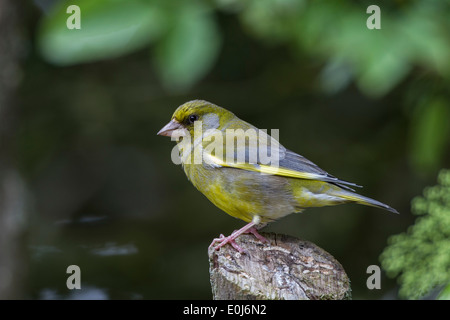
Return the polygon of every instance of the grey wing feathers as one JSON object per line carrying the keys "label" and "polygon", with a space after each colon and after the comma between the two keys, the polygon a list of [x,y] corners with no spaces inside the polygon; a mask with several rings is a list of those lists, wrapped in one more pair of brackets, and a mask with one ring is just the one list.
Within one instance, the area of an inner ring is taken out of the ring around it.
{"label": "grey wing feathers", "polygon": [[280,157],[279,167],[281,167],[297,171],[317,174],[323,176],[323,179],[320,180],[332,183],[337,185],[342,188],[353,191],[356,191],[348,186],[358,187],[362,187],[358,185],[347,181],[341,180],[331,175],[306,158],[285,148],[284,157]]}

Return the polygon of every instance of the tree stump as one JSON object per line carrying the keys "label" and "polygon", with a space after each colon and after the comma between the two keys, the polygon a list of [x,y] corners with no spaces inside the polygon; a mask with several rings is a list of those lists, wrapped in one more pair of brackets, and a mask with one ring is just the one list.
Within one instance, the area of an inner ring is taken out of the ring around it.
{"label": "tree stump", "polygon": [[261,242],[252,235],[246,234],[240,236],[236,241],[245,251],[242,255],[229,245],[225,245],[217,251],[211,247],[208,251],[210,266],[210,278],[214,300],[314,300],[321,299],[334,300],[351,299],[350,281],[343,268],[337,260],[327,252],[310,242],[283,235],[271,233],[263,234],[270,242],[270,244]]}

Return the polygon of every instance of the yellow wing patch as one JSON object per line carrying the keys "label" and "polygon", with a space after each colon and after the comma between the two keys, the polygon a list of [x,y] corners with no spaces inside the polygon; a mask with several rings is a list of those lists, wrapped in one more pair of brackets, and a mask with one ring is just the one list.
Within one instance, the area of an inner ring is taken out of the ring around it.
{"label": "yellow wing patch", "polygon": [[210,154],[205,157],[206,162],[214,166],[228,167],[246,170],[257,172],[264,174],[276,175],[281,176],[303,179],[314,180],[330,180],[330,178],[326,176],[312,173],[297,171],[275,166],[265,165],[260,164],[238,163],[234,163],[225,162],[218,158]]}

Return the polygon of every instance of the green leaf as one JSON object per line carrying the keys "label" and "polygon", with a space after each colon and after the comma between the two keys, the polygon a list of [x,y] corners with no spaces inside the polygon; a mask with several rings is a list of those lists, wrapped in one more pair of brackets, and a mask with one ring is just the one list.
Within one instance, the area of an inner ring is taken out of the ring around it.
{"label": "green leaf", "polygon": [[[450,279],[450,190],[450,170],[442,169],[439,174],[438,179],[439,184],[434,186],[425,188],[422,196],[414,198],[412,205],[413,213],[419,215],[413,226],[409,227],[406,233],[389,237],[389,245],[385,248],[380,257],[382,265],[389,277],[397,277],[400,285],[399,296],[411,299],[418,299],[429,293],[436,288],[440,288],[445,285],[449,287]],[[445,288],[440,294],[439,299],[449,298],[450,288]]]}
{"label": "green leaf", "polygon": [[448,119],[450,119],[450,110],[443,100],[435,98],[432,100],[428,100],[417,108],[416,112],[413,114],[412,135],[412,151],[411,155],[413,164],[421,171],[434,170],[439,166],[445,148],[449,141],[450,129],[448,125]]}
{"label": "green leaf", "polygon": [[439,300],[450,300],[450,284],[446,286],[439,294],[437,298]]}
{"label": "green leaf", "polygon": [[38,35],[38,43],[40,51],[44,58],[55,65],[70,65],[115,57],[129,53],[146,45],[157,38],[166,27],[163,13],[156,4],[157,3],[143,0],[80,0],[75,3],[80,8],[81,16],[81,29],[69,29],[66,23],[72,14],[66,12],[68,6],[74,4],[73,1],[65,1],[55,6],[50,14],[42,20]]}
{"label": "green leaf", "polygon": [[173,13],[172,21],[173,25],[162,41],[158,42],[155,49],[155,63],[158,71],[165,86],[172,90],[185,90],[191,86],[209,71],[217,56],[221,42],[219,33],[211,10],[200,2],[193,1],[191,2],[180,2],[180,4]]}

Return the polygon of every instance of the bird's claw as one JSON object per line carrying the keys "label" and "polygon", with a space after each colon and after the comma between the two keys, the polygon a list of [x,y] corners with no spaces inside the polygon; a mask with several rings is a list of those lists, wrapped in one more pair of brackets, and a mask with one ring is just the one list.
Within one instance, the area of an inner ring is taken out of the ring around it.
{"label": "bird's claw", "polygon": [[[226,237],[222,234],[220,234],[219,238],[215,238],[210,245],[209,248],[213,247],[216,251],[220,249],[220,248],[228,243],[232,245],[234,249],[235,249],[239,252],[242,253],[245,251],[235,242],[235,238],[231,235],[227,237]],[[219,243],[218,245],[214,247],[215,243]]]}
{"label": "bird's claw", "polygon": [[245,233],[250,233],[254,235],[257,239],[264,243],[268,243],[269,241],[264,237],[258,233],[256,228],[252,227],[244,231],[240,230],[235,230],[230,236],[226,237],[222,234],[220,234],[219,238],[215,238],[210,245],[209,248],[214,247],[215,243],[219,243],[216,247],[215,245],[215,250],[219,250],[220,248],[228,243],[232,245],[234,249],[236,249],[238,252],[243,253],[244,251],[235,241],[235,240],[240,234]]}

